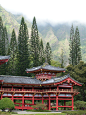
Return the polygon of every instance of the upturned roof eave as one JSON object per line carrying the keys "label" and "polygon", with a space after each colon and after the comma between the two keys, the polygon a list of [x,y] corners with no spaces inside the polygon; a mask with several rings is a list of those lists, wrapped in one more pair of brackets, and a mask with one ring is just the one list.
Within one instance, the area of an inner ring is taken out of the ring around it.
{"label": "upturned roof eave", "polygon": [[[59,84],[63,82],[69,78],[72,80],[76,82],[76,85],[82,86],[83,85],[83,83],[81,83],[72,78],[72,77],[70,77],[69,73],[68,75],[67,74],[65,78],[61,77],[61,79],[59,79],[56,83],[55,78],[53,79],[53,82],[50,83],[49,82],[47,83],[47,81],[45,81],[44,83],[41,84]],[[49,80],[48,81],[49,81]]]}
{"label": "upturned roof eave", "polygon": [[0,60],[10,59],[10,55],[6,56],[0,56]]}
{"label": "upturned roof eave", "polygon": [[[29,73],[31,73],[41,71],[47,71],[58,72],[62,72],[66,70],[64,68],[54,67],[54,69],[52,65],[51,68],[47,68],[40,66],[36,67],[29,69],[24,70]],[[53,69],[52,70],[52,68],[53,68]]]}

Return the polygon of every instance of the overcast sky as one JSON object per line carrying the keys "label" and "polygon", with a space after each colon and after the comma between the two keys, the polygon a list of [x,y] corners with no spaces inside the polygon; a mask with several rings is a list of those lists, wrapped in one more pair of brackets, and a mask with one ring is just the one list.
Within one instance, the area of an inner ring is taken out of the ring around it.
{"label": "overcast sky", "polygon": [[39,21],[44,22],[42,21],[46,21],[54,23],[68,22],[75,21],[79,21],[85,23],[86,23],[86,0],[0,0],[0,5],[8,11],[14,14],[19,14],[19,13],[24,15],[28,19],[31,21],[32,21],[34,16],[36,17],[37,22]]}

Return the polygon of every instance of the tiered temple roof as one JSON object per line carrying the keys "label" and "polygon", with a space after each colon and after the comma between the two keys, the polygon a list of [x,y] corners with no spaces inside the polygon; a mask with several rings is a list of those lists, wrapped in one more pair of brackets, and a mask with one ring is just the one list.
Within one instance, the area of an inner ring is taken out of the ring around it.
{"label": "tiered temple roof", "polygon": [[26,72],[29,73],[34,73],[46,71],[47,72],[48,71],[53,72],[57,72],[57,73],[65,71],[65,69],[63,68],[55,67],[44,63],[42,66],[34,67],[30,69],[26,69]]}
{"label": "tiered temple roof", "polygon": [[74,79],[72,78],[71,78],[69,74],[67,75],[65,75],[60,77],[52,78],[49,80],[43,81],[43,82],[39,80],[36,79],[36,78],[21,76],[9,76],[5,75],[7,76],[3,75],[0,75],[0,81],[4,83],[15,84],[28,84],[35,85],[40,84],[38,85],[52,84],[58,83],[59,84],[63,82],[67,82],[66,81],[68,82],[68,80],[71,84],[72,82],[76,85],[81,85],[79,86],[83,85]]}

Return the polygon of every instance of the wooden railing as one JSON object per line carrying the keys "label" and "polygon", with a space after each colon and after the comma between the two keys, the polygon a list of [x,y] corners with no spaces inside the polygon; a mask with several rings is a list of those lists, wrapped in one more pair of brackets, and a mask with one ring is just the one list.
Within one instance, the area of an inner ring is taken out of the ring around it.
{"label": "wooden railing", "polygon": [[2,88],[2,90],[0,90],[1,91],[8,91],[9,92],[10,91],[15,92],[19,91],[17,92],[44,92],[42,93],[47,92],[78,92],[78,90],[76,89],[58,89],[60,90],[54,89],[45,89],[41,90],[37,89],[13,89],[12,91],[12,88]]}

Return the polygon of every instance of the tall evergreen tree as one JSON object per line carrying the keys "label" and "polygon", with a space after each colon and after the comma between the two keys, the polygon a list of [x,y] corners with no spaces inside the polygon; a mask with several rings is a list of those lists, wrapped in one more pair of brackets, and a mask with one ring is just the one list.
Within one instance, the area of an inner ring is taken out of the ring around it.
{"label": "tall evergreen tree", "polygon": [[81,47],[80,41],[80,37],[78,27],[76,27],[75,34],[75,65],[77,65],[82,58],[81,55],[81,48],[80,45]]}
{"label": "tall evergreen tree", "polygon": [[8,38],[7,31],[6,27],[3,27],[3,22],[1,16],[0,18],[0,55],[7,55],[8,51],[8,47],[9,43]]}
{"label": "tall evergreen tree", "polygon": [[6,27],[3,27],[2,40],[2,46],[1,44],[2,48],[2,53],[0,54],[4,55],[7,55],[8,53],[9,40],[8,39],[7,31]]}
{"label": "tall evergreen tree", "polygon": [[16,36],[14,28],[12,32],[11,39],[9,49],[9,54],[11,58],[8,63],[8,74],[12,75],[16,75],[16,65],[17,51],[17,45]]}
{"label": "tall evergreen tree", "polygon": [[1,16],[0,19],[0,55],[2,55],[2,40],[3,28],[3,22]]}
{"label": "tall evergreen tree", "polygon": [[8,53],[9,41],[7,32],[7,28],[5,27],[4,26],[4,31],[5,43],[5,55],[9,54]]}
{"label": "tall evergreen tree", "polygon": [[[7,31],[6,27],[3,27],[3,22],[1,16],[0,18],[0,55],[4,55],[3,56],[7,55],[8,47],[8,40]],[[7,70],[6,63],[4,63],[4,64],[0,66],[0,74],[4,74],[5,75]]]}
{"label": "tall evergreen tree", "polygon": [[47,42],[45,50],[45,59],[47,62],[47,63],[51,65],[51,59],[52,53],[51,48],[49,42]]}
{"label": "tall evergreen tree", "polygon": [[42,66],[45,61],[44,52],[44,48],[42,39],[41,38],[39,49],[39,54],[40,66],[41,64]]}
{"label": "tall evergreen tree", "polygon": [[1,55],[5,56],[6,52],[5,51],[5,32],[3,27],[2,39],[2,43],[1,47],[2,51],[1,49]]}
{"label": "tall evergreen tree", "polygon": [[[4,56],[5,56],[6,52],[5,51],[5,32],[3,27],[3,29],[1,39],[1,44],[0,42],[1,46],[1,55]],[[6,75],[6,64],[5,62],[2,66],[1,64],[0,70],[0,74],[5,75]]]}
{"label": "tall evergreen tree", "polygon": [[35,17],[34,16],[31,30],[31,37],[30,44],[31,48],[30,46],[31,50],[31,53],[33,64],[34,67],[40,65],[39,60],[39,39],[38,30]]}
{"label": "tall evergreen tree", "polygon": [[74,31],[73,24],[70,31],[70,42],[69,47],[70,51],[69,58],[69,64],[72,64],[73,66],[78,64],[81,59],[81,54],[80,41],[80,37],[78,27],[76,27],[75,33],[74,35]]}
{"label": "tall evergreen tree", "polygon": [[75,42],[74,37],[74,31],[73,24],[70,31],[70,37],[69,48],[70,52],[69,57],[69,64],[75,65],[74,64],[75,56],[74,52],[75,54],[74,49],[75,51],[74,46],[75,45],[74,42]]}
{"label": "tall evergreen tree", "polygon": [[17,65],[18,63],[17,68],[17,75],[26,75],[25,69],[28,68],[29,63],[29,59],[28,46],[28,40],[29,36],[28,33],[28,29],[23,17],[22,17],[19,31],[18,40],[18,52],[17,57],[18,61]]}

